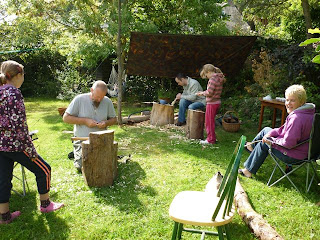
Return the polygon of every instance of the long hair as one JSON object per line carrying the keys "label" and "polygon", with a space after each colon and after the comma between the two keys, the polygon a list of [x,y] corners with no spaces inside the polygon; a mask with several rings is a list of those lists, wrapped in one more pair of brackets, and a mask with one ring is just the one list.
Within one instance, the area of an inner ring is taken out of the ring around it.
{"label": "long hair", "polygon": [[[216,73],[220,73],[224,75],[222,71],[217,67],[213,66],[215,65],[209,64],[205,64],[202,68],[200,74],[201,78],[206,78],[206,74],[210,72]],[[225,75],[224,77],[224,83],[226,80]]]}

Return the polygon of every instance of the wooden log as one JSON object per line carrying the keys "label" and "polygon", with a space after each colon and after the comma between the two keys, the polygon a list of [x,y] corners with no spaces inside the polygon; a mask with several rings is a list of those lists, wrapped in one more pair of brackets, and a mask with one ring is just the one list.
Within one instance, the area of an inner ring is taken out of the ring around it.
{"label": "wooden log", "polygon": [[160,126],[162,126],[168,124],[173,124],[174,122],[174,106],[166,104],[161,104],[154,102],[153,105],[151,113],[150,122],[151,125]]}
{"label": "wooden log", "polygon": [[283,238],[278,234],[274,228],[263,219],[263,216],[255,212],[251,205],[248,197],[241,185],[239,179],[237,179],[237,183],[235,193],[235,200],[237,208],[238,213],[242,218],[243,220],[253,232],[255,236],[259,239],[264,240],[283,240]]}
{"label": "wooden log", "polygon": [[111,186],[113,182],[117,175],[117,156],[118,146],[117,142],[114,142],[114,130],[104,130],[106,131],[93,132],[89,134],[89,140],[82,142],[82,171],[85,181],[89,187],[96,187]]}
{"label": "wooden log", "polygon": [[150,119],[150,115],[135,115],[131,116],[129,117],[131,118],[125,117],[122,118],[122,123],[125,124],[131,121],[131,122],[136,123],[148,120]]}
{"label": "wooden log", "polygon": [[79,141],[77,140],[84,141],[89,140],[89,137],[71,137],[71,140],[74,141]]}
{"label": "wooden log", "polygon": [[204,130],[205,116],[205,112],[198,110],[193,110],[189,109],[187,113],[187,122],[185,130],[186,130],[186,137],[189,139],[204,139]]}

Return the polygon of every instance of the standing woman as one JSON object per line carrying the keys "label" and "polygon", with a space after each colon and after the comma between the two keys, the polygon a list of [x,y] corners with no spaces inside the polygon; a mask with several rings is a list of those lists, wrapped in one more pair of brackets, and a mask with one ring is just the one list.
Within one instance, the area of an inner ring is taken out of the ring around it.
{"label": "standing woman", "polygon": [[49,198],[50,183],[51,177],[51,167],[38,155],[29,135],[27,123],[23,96],[18,88],[20,88],[24,80],[24,66],[18,63],[10,60],[2,63],[0,69],[0,154],[0,212],[1,216],[0,220],[0,224],[8,224],[15,218],[19,216],[22,212],[16,211],[10,214],[9,205],[9,199],[11,195],[14,161],[19,163],[35,174],[41,204],[40,209],[41,212],[52,212],[64,206],[64,204],[51,202]]}
{"label": "standing woman", "polygon": [[219,108],[221,104],[221,95],[223,87],[223,84],[226,80],[224,75],[220,69],[211,64],[205,64],[202,69],[200,73],[201,78],[205,79],[209,79],[207,86],[207,90],[202,92],[198,92],[197,95],[206,97],[206,104],[205,123],[207,135],[207,139],[199,141],[202,144],[216,144],[215,123],[215,117]]}

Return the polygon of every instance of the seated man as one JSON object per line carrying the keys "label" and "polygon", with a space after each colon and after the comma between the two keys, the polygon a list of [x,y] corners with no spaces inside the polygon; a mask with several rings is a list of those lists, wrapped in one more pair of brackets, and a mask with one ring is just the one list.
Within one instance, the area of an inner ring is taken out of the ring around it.
{"label": "seated man", "polygon": [[[107,86],[105,82],[101,81],[96,81],[90,90],[90,93],[81,94],[75,97],[70,104],[66,110],[63,116],[63,121],[70,124],[74,124],[74,137],[88,137],[90,132],[94,132],[104,130],[109,126],[116,124],[117,122],[115,110],[112,102],[109,98],[105,96],[107,92]],[[82,163],[82,156],[81,141],[77,140],[79,141],[74,141],[74,165],[78,171],[81,171]]]}
{"label": "seated man", "polygon": [[185,114],[187,109],[195,110],[197,109],[201,109],[205,108],[206,100],[204,96],[197,96],[196,93],[203,90],[200,84],[197,80],[188,77],[181,73],[178,73],[175,79],[178,85],[183,87],[183,93],[178,93],[175,98],[180,100],[179,105],[179,110],[178,121],[176,124],[177,126],[181,126],[185,124],[186,122]]}

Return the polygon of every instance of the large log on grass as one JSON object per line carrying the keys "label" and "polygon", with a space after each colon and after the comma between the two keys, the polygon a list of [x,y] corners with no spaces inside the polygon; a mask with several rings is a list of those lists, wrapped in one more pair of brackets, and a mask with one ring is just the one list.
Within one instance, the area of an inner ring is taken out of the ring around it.
{"label": "large log on grass", "polygon": [[237,208],[238,213],[242,218],[243,220],[253,232],[255,236],[259,239],[266,240],[283,240],[283,239],[270,224],[267,223],[260,214],[256,213],[252,207],[249,201],[249,199],[246,193],[242,187],[240,183],[239,179],[237,179],[237,182],[235,194],[235,200]]}
{"label": "large log on grass", "polygon": [[118,146],[117,142],[114,142],[114,130],[104,130],[106,131],[93,132],[89,134],[89,140],[82,142],[82,171],[85,181],[89,187],[96,187],[111,186],[113,182],[117,175],[117,154]]}
{"label": "large log on grass", "polygon": [[137,123],[145,121],[150,119],[150,115],[135,115],[128,117],[124,117],[122,118],[122,122],[123,124],[132,123]]}
{"label": "large log on grass", "polygon": [[203,111],[197,110],[193,110],[189,109],[187,113],[187,122],[185,130],[186,130],[186,137],[189,139],[203,139],[204,137],[204,128],[205,118],[205,114]]}
{"label": "large log on grass", "polygon": [[161,104],[154,102],[153,105],[151,113],[150,122],[151,125],[160,126],[162,126],[168,124],[173,124],[174,122],[174,106],[167,104]]}

